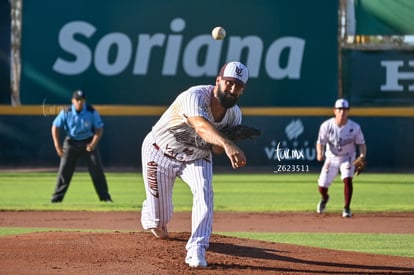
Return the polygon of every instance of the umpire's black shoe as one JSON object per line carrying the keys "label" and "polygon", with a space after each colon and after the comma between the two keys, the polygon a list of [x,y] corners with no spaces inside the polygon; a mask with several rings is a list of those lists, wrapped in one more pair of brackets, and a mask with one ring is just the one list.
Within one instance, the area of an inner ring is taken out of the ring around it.
{"label": "umpire's black shoe", "polygon": [[108,203],[112,203],[114,202],[110,199],[105,199],[107,200],[102,200],[100,201]]}
{"label": "umpire's black shoe", "polygon": [[102,196],[100,196],[100,201],[103,202],[109,203],[113,203],[112,199],[111,198],[110,194],[107,193],[106,195]]}
{"label": "umpire's black shoe", "polygon": [[62,199],[52,198],[51,201],[51,203],[61,203],[62,201]]}
{"label": "umpire's black shoe", "polygon": [[101,199],[101,202],[109,203],[113,203],[112,199],[110,198],[106,199]]}

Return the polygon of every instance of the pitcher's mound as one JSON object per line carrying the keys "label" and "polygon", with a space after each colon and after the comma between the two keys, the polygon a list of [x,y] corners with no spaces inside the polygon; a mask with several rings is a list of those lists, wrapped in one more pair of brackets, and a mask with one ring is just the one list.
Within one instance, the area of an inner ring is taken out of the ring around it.
{"label": "pitcher's mound", "polygon": [[[184,262],[186,253],[185,246],[189,233],[170,232],[170,239],[166,240],[155,239],[149,232],[112,233],[65,232],[44,232],[1,237],[0,260],[0,274],[162,274],[195,274],[195,270],[187,266]],[[208,264],[207,268],[196,270],[197,274],[304,274],[308,273],[317,274],[321,273],[336,274],[365,274],[414,273],[414,259],[410,258],[386,256],[324,249],[227,237],[219,235],[212,235],[210,247],[206,254]]]}

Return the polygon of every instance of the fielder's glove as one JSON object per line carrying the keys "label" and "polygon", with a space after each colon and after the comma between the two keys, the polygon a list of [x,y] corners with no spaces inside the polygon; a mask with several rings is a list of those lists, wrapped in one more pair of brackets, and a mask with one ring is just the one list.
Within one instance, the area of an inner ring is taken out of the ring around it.
{"label": "fielder's glove", "polygon": [[252,139],[261,135],[261,131],[258,129],[250,126],[244,125],[235,125],[237,126],[229,127],[228,127],[220,131],[231,140],[235,142],[241,141],[247,139]]}
{"label": "fielder's glove", "polygon": [[358,175],[365,169],[366,165],[366,161],[364,156],[359,156],[353,163],[353,164],[355,167],[355,171],[354,175]]}

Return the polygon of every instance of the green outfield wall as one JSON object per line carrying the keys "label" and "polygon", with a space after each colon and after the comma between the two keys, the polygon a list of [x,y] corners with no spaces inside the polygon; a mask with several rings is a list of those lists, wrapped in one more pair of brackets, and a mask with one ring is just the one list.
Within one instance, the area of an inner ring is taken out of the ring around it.
{"label": "green outfield wall", "polygon": [[[248,158],[249,167],[272,173],[276,169],[300,169],[300,172],[318,172],[322,164],[315,160],[315,143],[320,123],[332,115],[332,108],[279,108],[266,110],[270,115],[263,115],[260,109],[245,108],[241,110],[245,113],[244,123],[254,125],[263,131],[263,135],[253,140],[240,143]],[[372,171],[411,171],[414,164],[413,158],[414,150],[412,143],[414,112],[412,108],[356,108],[351,110],[352,119],[361,124],[364,132],[368,148],[368,168]],[[53,112],[58,110],[60,106],[49,106],[45,109],[41,106],[32,106],[16,112],[12,115],[0,115],[0,142],[2,146],[0,153],[1,166],[14,167],[57,167],[58,161],[50,134],[50,129],[54,116]],[[117,116],[115,110],[106,106],[97,106],[98,110],[103,113],[103,117],[105,124],[105,133],[99,145],[105,166],[110,167],[132,167],[139,168],[141,155],[140,148],[143,138],[156,120],[163,107],[151,109],[134,107],[119,111]],[[227,158],[223,156],[215,157],[215,165],[222,167],[230,167]]]}
{"label": "green outfield wall", "polygon": [[414,106],[414,52],[407,50],[342,50],[343,68],[343,86],[344,96],[349,99],[352,106]]}
{"label": "green outfield wall", "polygon": [[[73,89],[84,89],[91,103],[99,104],[168,105],[178,92],[194,84],[213,83],[221,65],[226,61],[238,60],[246,64],[250,70],[248,89],[241,104],[252,106],[318,106],[329,105],[335,99],[337,88],[337,15],[338,1],[310,1],[304,0],[276,1],[270,0],[248,1],[224,1],[220,0],[202,1],[161,0],[141,1],[122,0],[118,1],[79,0],[63,1],[41,0],[24,2],[23,9],[21,101],[25,104],[66,104]],[[219,42],[211,38],[210,32],[218,24],[227,30],[227,38]]]}

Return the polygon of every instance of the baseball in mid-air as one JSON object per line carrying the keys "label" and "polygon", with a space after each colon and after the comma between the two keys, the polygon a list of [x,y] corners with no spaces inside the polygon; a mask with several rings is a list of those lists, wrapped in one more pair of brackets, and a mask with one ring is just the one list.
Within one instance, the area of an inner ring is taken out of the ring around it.
{"label": "baseball in mid-air", "polygon": [[215,27],[212,31],[212,37],[216,40],[221,40],[225,38],[226,34],[226,32],[224,28],[220,26]]}

